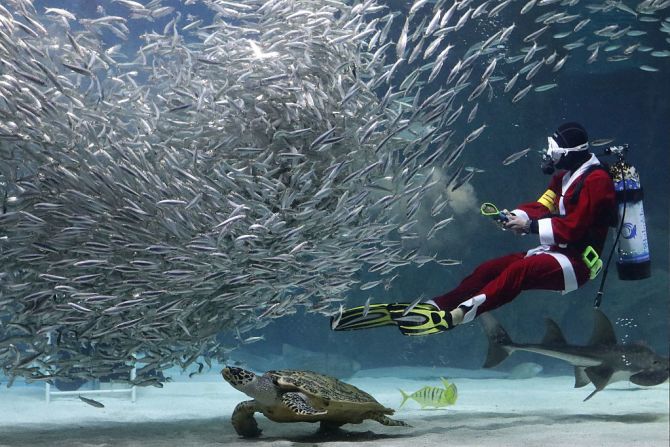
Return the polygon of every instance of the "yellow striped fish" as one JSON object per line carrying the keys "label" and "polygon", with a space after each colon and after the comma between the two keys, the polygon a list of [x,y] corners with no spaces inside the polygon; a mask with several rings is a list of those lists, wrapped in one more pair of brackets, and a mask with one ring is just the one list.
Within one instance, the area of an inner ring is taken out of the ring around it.
{"label": "yellow striped fish", "polygon": [[426,386],[411,394],[407,393],[400,389],[403,399],[400,405],[401,408],[409,398],[413,399],[420,404],[422,409],[426,407],[433,407],[437,408],[452,405],[456,402],[458,396],[456,385],[447,381],[445,378],[440,378],[444,387]]}

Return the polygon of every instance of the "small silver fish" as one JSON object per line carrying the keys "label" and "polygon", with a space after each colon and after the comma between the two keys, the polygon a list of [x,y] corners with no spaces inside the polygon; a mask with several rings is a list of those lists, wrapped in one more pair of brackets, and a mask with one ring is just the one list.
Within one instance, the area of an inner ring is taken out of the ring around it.
{"label": "small silver fish", "polygon": [[532,89],[533,85],[532,83],[520,90],[516,93],[512,100],[513,104],[519,101],[528,94],[528,92]]}
{"label": "small silver fish", "polygon": [[555,88],[559,85],[555,83],[547,83],[549,84],[545,84],[535,87],[534,90],[536,92],[542,92],[550,90]]}
{"label": "small silver fish", "polygon": [[601,139],[597,139],[590,141],[590,145],[595,147],[602,146],[610,144],[616,140],[613,138],[603,138]]}
{"label": "small silver fish", "polygon": [[[338,311],[334,319],[332,320],[331,325],[331,329],[334,330],[337,328],[342,317],[344,311],[344,307],[341,303]],[[364,312],[364,317],[367,313],[368,312]]]}
{"label": "small silver fish", "polygon": [[473,131],[466,137],[465,142],[468,143],[472,142],[480,136],[486,128],[487,126],[488,125],[484,124],[483,125]]}
{"label": "small silver fish", "polygon": [[502,163],[504,165],[509,165],[515,162],[528,154],[531,150],[531,148],[527,148],[525,149],[512,154],[504,159]]}
{"label": "small silver fish", "polygon": [[82,401],[94,407],[99,408],[105,408],[104,404],[93,399],[87,398],[80,395],[78,395],[78,398]]}
{"label": "small silver fish", "polygon": [[375,280],[377,281],[373,281],[367,282],[363,284],[358,288],[361,290],[368,290],[377,286],[381,284],[383,282],[380,280]]}
{"label": "small silver fish", "polygon": [[422,295],[413,300],[403,311],[402,316],[406,316],[417,304],[425,299]]}

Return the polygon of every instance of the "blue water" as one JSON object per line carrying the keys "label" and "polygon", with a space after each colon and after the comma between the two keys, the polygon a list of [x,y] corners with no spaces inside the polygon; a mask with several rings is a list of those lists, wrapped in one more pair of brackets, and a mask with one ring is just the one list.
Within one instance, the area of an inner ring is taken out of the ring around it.
{"label": "blue water", "polygon": [[[655,58],[639,52],[629,61],[609,63],[601,59],[593,64],[585,64],[588,52],[582,47],[559,73],[546,74],[535,85],[554,82],[559,86],[543,93],[532,92],[518,103],[512,104],[510,95],[495,95],[491,101],[480,100],[477,121],[489,125],[483,135],[467,147],[462,159],[463,164],[485,170],[472,178],[469,201],[489,201],[511,210],[516,204],[535,200],[545,190],[549,179],[540,172],[538,151],[544,148],[546,138],[562,121],[582,122],[592,139],[614,138],[616,144],[628,144],[630,148],[628,159],[638,169],[645,192],[644,204],[652,265],[652,278],[633,282],[619,281],[613,264],[607,279],[602,309],[614,324],[619,341],[630,343],[642,340],[660,354],[668,355],[669,266],[670,150],[670,81],[670,58]],[[353,332],[332,332],[326,316],[305,313],[300,307],[294,315],[276,320],[265,328],[245,335],[263,336],[264,340],[241,347],[245,353],[265,357],[282,354],[285,344],[307,351],[337,354],[356,361],[362,369],[390,366],[443,366],[477,369],[483,364],[487,346],[486,338],[476,321],[444,334],[419,338],[407,338],[392,328]],[[398,269],[399,277],[388,292],[379,287],[366,291],[350,291],[346,301],[347,306],[362,305],[370,295],[373,302],[411,301],[423,294],[427,300],[454,287],[481,262],[514,251],[526,250],[538,244],[535,236],[520,238],[501,232],[473,208],[457,216],[430,250],[440,258],[462,259],[462,265],[446,267],[431,263],[419,268],[415,266]],[[494,313],[516,341],[533,343],[541,341],[544,331],[544,318],[551,318],[558,322],[571,343],[586,344],[593,325],[592,307],[599,279],[568,295],[539,291],[527,292]],[[515,4],[484,29],[466,29],[457,36],[473,43],[481,39],[482,31],[490,31],[513,21],[517,24],[516,34],[523,36],[539,27],[530,21],[538,13],[516,16],[519,5]],[[35,1],[35,7],[66,7],[80,17],[96,17],[96,7],[102,6],[108,15],[123,15],[127,9],[106,1]],[[603,26],[616,20],[650,31],[646,36],[626,40],[633,43],[636,39],[659,50],[669,48],[668,35],[658,31],[658,23],[635,22],[629,14],[616,11],[602,20]],[[544,374],[572,374],[572,368],[566,363],[530,354],[517,354],[500,368],[507,369],[522,361],[534,361],[544,366]],[[141,34],[161,29],[173,16],[166,16],[151,24],[141,21],[129,21],[131,32],[126,48],[131,52],[142,45]],[[164,1],[164,5],[177,7],[182,14],[208,15],[208,9],[201,5],[184,7],[178,1]],[[533,149],[528,156],[508,166],[501,165],[504,157],[528,147]],[[220,333],[220,339],[232,345],[236,343],[233,333]],[[638,67],[644,64],[655,65],[659,72],[646,72]],[[374,274],[360,272],[361,283],[375,279]],[[406,12],[403,2],[388,2],[391,7]],[[397,21],[391,33],[399,36],[402,21]],[[501,71],[508,76],[515,72],[505,66]],[[399,83],[405,73],[401,73],[393,79]],[[115,36],[104,36],[112,44]],[[606,252],[613,246],[610,238]]]}
{"label": "blue water", "polygon": [[[585,63],[587,52],[582,47],[581,60],[566,64],[562,71],[535,83],[556,82],[558,87],[542,93],[531,93],[518,103],[512,104],[509,96],[497,97],[491,102],[481,101],[477,119],[488,124],[487,131],[466,150],[463,157],[465,165],[482,168],[486,172],[475,175],[471,183],[480,202],[488,201],[510,209],[517,204],[535,200],[545,191],[549,178],[540,172],[540,156],[535,152],[506,167],[500,163],[507,155],[528,147],[539,150],[545,147],[547,138],[561,122],[576,121],[584,125],[592,139],[615,138],[614,144],[630,144],[628,161],[638,169],[645,192],[644,204],[653,270],[651,278],[639,281],[619,281],[613,261],[606,283],[602,309],[610,318],[620,339],[626,342],[644,341],[662,355],[668,355],[669,274],[670,179],[668,175],[670,139],[670,112],[668,72],[670,61],[641,54],[630,61]],[[476,321],[445,334],[419,339],[410,339],[389,328],[347,333],[331,333],[324,318],[300,313],[294,317],[280,320],[264,330],[268,343],[249,346],[249,350],[260,353],[281,352],[280,343],[291,343],[305,348],[351,355],[365,368],[400,364],[443,365],[479,369],[485,357],[487,342]],[[348,305],[361,305],[371,295],[373,302],[411,301],[421,293],[430,298],[444,293],[454,287],[481,262],[507,253],[529,249],[539,244],[535,236],[520,238],[504,233],[473,211],[459,216],[448,228],[448,242],[433,248],[440,258],[459,258],[463,265],[447,267],[431,264],[418,268],[402,269],[393,289],[387,292],[375,290],[350,293]],[[495,311],[515,340],[521,342],[540,342],[545,330],[544,318],[552,318],[562,327],[569,342],[587,344],[593,325],[592,306],[600,282],[600,277],[567,296],[553,292],[531,291],[522,293],[515,301]],[[544,364],[546,373],[572,374],[572,367],[566,363],[528,354],[516,354],[502,368],[530,360]],[[645,45],[667,49],[666,35],[658,33],[644,37]],[[529,33],[540,26],[516,18],[515,23]],[[660,72],[644,72],[637,67],[644,63],[651,63],[660,68]],[[659,26],[655,23],[640,23],[644,30]],[[626,13],[615,16],[619,20],[629,20]],[[610,253],[613,233],[604,252]]]}

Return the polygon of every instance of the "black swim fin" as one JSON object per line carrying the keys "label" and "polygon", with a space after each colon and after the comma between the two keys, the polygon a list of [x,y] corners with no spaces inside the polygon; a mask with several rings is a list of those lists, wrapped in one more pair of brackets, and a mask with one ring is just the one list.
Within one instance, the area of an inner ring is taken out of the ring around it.
{"label": "black swim fin", "polygon": [[[346,309],[342,313],[331,318],[331,328],[336,331],[353,330],[372,328],[396,324],[391,317],[389,310],[389,304],[372,304],[368,306],[362,306]],[[404,304],[406,307],[408,304]]]}

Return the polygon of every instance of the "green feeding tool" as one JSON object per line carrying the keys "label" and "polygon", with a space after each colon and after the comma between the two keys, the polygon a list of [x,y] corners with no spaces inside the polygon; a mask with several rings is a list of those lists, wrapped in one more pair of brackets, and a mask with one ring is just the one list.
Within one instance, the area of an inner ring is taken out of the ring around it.
{"label": "green feeding tool", "polygon": [[603,267],[603,262],[600,258],[598,254],[591,245],[587,246],[582,255],[582,258],[590,272],[590,280],[594,279],[599,274]]}
{"label": "green feeding tool", "polygon": [[498,209],[494,204],[488,202],[481,204],[480,210],[482,215],[486,216],[491,217],[501,222],[507,222],[508,218],[507,215],[500,211]]}

